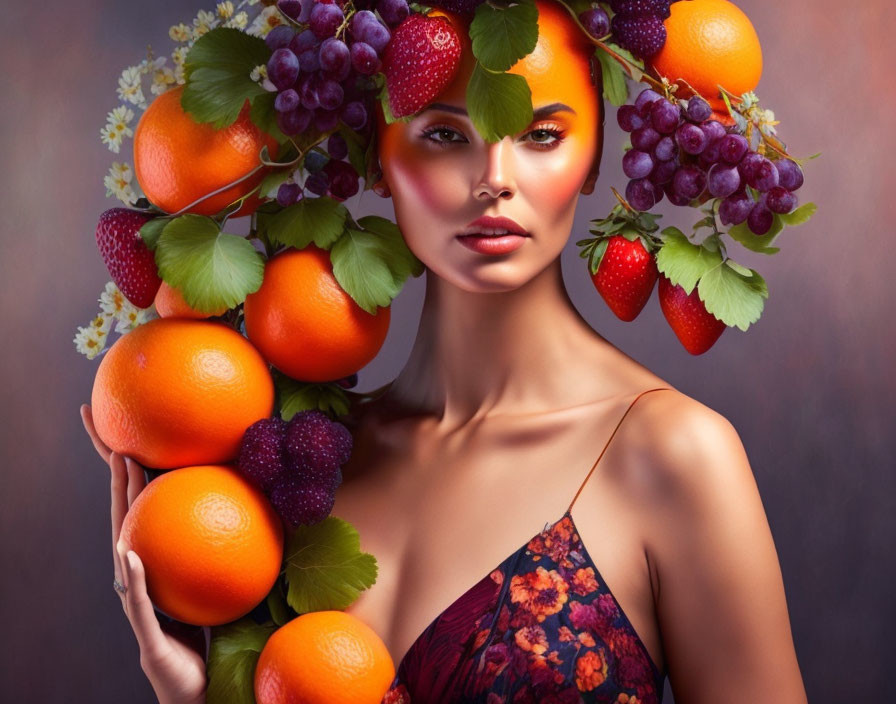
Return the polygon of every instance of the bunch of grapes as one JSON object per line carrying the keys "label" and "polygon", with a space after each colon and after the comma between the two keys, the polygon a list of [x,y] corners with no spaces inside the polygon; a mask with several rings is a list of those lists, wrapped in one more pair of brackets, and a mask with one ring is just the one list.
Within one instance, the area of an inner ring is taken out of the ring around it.
{"label": "bunch of grapes", "polygon": [[775,213],[787,214],[797,206],[796,192],[803,184],[803,172],[794,161],[784,158],[773,161],[753,150],[747,138],[712,119],[712,108],[699,95],[677,105],[650,89],[645,89],[638,96],[634,105],[624,105],[616,112],[620,127],[631,134],[632,148],[623,156],[623,170],[630,180],[626,188],[626,199],[635,210],[647,211],[666,196],[674,205],[685,206],[696,200],[702,202],[720,197],[719,215],[723,225],[736,225],[745,222],[755,235],[764,235],[771,228]]}
{"label": "bunch of grapes", "polygon": [[612,34],[619,45],[630,51],[637,57],[644,59],[652,57],[662,49],[666,40],[666,29],[662,21],[670,16],[670,5],[673,0],[612,0],[610,6],[614,13],[611,23]]}
{"label": "bunch of grapes", "polygon": [[[266,35],[265,41],[273,53],[267,65],[268,80],[277,90],[275,105],[278,125],[283,133],[289,136],[297,135],[312,127],[320,133],[332,132],[341,121],[350,128],[363,133],[372,129],[372,109],[375,85],[371,77],[382,69],[382,54],[391,37],[390,27],[399,25],[409,14],[408,0],[376,0],[374,9],[356,9],[361,3],[350,4],[347,17],[343,5],[331,0],[277,0],[277,7],[290,21],[275,27]],[[346,160],[348,152],[344,139],[333,133],[327,144],[327,151],[311,151],[304,167],[309,173],[303,187],[295,182],[295,177],[280,186],[277,196],[278,203],[285,207],[302,199],[305,190],[318,195],[328,195],[341,200],[356,194],[359,188],[359,176]]]}
{"label": "bunch of grapes", "polygon": [[333,508],[336,490],[342,482],[341,466],[348,462],[352,447],[352,437],[348,429],[317,409],[297,413],[288,423],[277,417],[259,420],[248,428],[243,438],[236,464],[241,471],[267,493],[272,504],[283,519],[293,526],[315,524],[326,518]]}

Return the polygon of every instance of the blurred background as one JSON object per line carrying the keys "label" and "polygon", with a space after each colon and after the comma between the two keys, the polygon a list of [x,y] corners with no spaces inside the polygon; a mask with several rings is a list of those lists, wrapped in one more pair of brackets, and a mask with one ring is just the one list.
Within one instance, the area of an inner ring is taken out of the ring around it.
{"label": "blurred background", "polygon": [[[781,120],[780,133],[795,156],[823,153],[807,166],[801,200],[820,204],[811,223],[783,232],[779,256],[767,257],[732,248],[732,257],[764,275],[770,291],[764,314],[746,333],[730,328],[709,352],[695,359],[684,351],[663,318],[655,296],[632,324],[616,320],[594,289],[573,242],[587,236],[588,220],[605,216],[613,204],[610,186],[625,187],[620,161],[624,136],[610,117],[601,178],[593,195],[580,201],[575,230],[563,258],[566,281],[578,309],[605,338],[683,391],[731,419],[749,454],[779,552],[799,660],[811,702],[879,701],[891,687],[890,643],[896,611],[893,598],[896,491],[894,423],[896,314],[891,295],[893,222],[896,217],[892,73],[896,58],[894,5],[883,0],[848,3],[833,0],[737,1],[756,25],[766,65],[757,93]],[[154,702],[138,661],[138,649],[111,586],[108,468],[98,459],[83,430],[77,408],[89,399],[97,363],[77,354],[71,338],[96,314],[98,296],[109,277],[93,241],[98,214],[119,202],[104,197],[103,177],[116,158],[99,140],[107,112],[119,104],[114,93],[121,70],[142,60],[147,44],[156,44],[160,55],[169,53],[168,27],[196,16],[197,3],[178,0],[132,3],[97,0],[51,2],[4,2],[0,31],[2,155],[2,238],[0,242],[0,306],[3,327],[0,444],[2,451],[0,539],[3,573],[0,589],[0,690],[7,701]],[[404,363],[416,328],[424,281],[412,279],[393,305],[392,330],[378,358],[361,373],[360,391],[386,383]],[[390,204],[370,192],[347,203],[353,213],[392,215]],[[678,213],[662,221],[688,229],[694,218]]]}

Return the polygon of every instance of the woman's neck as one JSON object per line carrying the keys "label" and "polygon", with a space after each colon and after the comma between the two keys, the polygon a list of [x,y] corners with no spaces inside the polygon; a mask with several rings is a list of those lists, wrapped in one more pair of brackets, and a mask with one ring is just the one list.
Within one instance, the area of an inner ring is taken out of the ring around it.
{"label": "woman's neck", "polygon": [[543,412],[587,403],[618,392],[611,370],[620,364],[620,353],[589,326],[574,307],[564,287],[559,258],[524,286],[508,292],[472,293],[456,287],[427,271],[427,285],[418,333],[407,364],[386,392],[389,402],[409,413],[432,416],[446,432],[489,417]]}

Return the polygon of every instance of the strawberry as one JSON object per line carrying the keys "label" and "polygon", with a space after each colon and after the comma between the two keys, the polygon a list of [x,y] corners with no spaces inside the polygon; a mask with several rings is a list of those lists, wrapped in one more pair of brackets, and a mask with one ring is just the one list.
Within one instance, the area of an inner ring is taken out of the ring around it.
{"label": "strawberry", "polygon": [[383,65],[391,112],[396,117],[413,115],[435,99],[452,80],[460,66],[461,46],[458,34],[448,19],[442,16],[432,17],[413,12],[393,30],[393,35],[385,50]]}
{"label": "strawberry", "polygon": [[96,239],[98,248],[115,284],[132,304],[140,308],[146,308],[152,305],[155,296],[161,284],[153,253],[140,236],[139,230],[152,216],[136,211],[123,208],[113,208],[102,213],[96,231]]}
{"label": "strawberry", "polygon": [[597,271],[591,278],[597,290],[617,317],[628,323],[637,317],[649,299],[658,276],[658,271],[654,255],[645,249],[640,238],[630,241],[622,235],[616,235],[609,238],[606,250],[603,255]]}
{"label": "strawberry", "polygon": [[682,287],[674,284],[664,275],[660,275],[658,290],[660,305],[664,316],[681,343],[690,354],[697,355],[704,353],[712,346],[726,329],[726,325],[706,310],[704,303],[699,299],[697,287],[688,295]]}

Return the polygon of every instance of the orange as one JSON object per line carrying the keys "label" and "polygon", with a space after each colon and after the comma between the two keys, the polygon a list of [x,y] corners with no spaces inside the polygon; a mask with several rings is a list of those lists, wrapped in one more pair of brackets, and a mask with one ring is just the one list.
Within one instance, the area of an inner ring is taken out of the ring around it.
{"label": "orange", "polygon": [[395,675],[394,663],[385,645],[374,630],[354,616],[341,611],[330,610],[310,612],[299,616],[275,631],[262,650],[255,671],[254,688],[257,704],[380,704]]}
{"label": "orange", "polygon": [[302,250],[286,249],[266,262],[263,282],[259,290],[247,296],[244,305],[244,316],[247,336],[269,362],[289,377],[302,381],[317,382],[336,380],[355,373],[374,358],[384,342],[390,322],[390,307],[379,308],[375,314],[367,313],[342,289],[333,275],[329,252],[312,244]]}
{"label": "orange", "polygon": [[154,300],[154,306],[159,316],[163,318],[175,317],[182,318],[204,319],[209,317],[222,315],[228,310],[226,306],[214,311],[206,313],[190,306],[184,298],[180,290],[168,284],[163,280]]}
{"label": "orange", "polygon": [[273,382],[267,364],[248,340],[233,329],[219,322],[160,317],[143,324],[119,338],[107,351],[97,370],[92,393],[92,412],[97,432],[104,443],[114,451],[133,458],[145,466],[160,469],[234,461],[243,435],[249,425],[272,414],[274,398]]}
{"label": "orange", "polygon": [[[151,203],[168,213],[177,212],[206,195],[246,175],[260,164],[259,155],[262,146],[267,145],[272,158],[276,156],[277,141],[256,127],[249,118],[249,102],[245,104],[237,120],[227,128],[217,129],[210,124],[196,122],[181,106],[182,86],[163,93],[152,102],[139,120],[134,136],[134,155],[135,175],[142,190]],[[206,215],[214,215],[250,191],[261,182],[267,171],[263,168],[248,179],[192,207],[188,212]],[[255,211],[262,201],[253,194],[233,217],[248,215]]]}
{"label": "orange", "polygon": [[756,88],[762,72],[762,54],[759,39],[749,18],[735,5],[727,0],[690,0],[672,3],[670,17],[664,21],[667,33],[666,45],[652,60],[653,67],[670,81],[685,80],[717,110],[725,110],[717,86],[721,84],[728,91],[738,96]]}
{"label": "orange", "polygon": [[283,557],[283,525],[264,493],[231,465],[207,465],[181,468],[157,477],[140,492],[125,516],[121,533],[124,543],[136,552],[145,566],[148,593],[154,604],[174,619],[195,625],[212,626],[230,622],[244,616],[264,599],[278,577]]}

